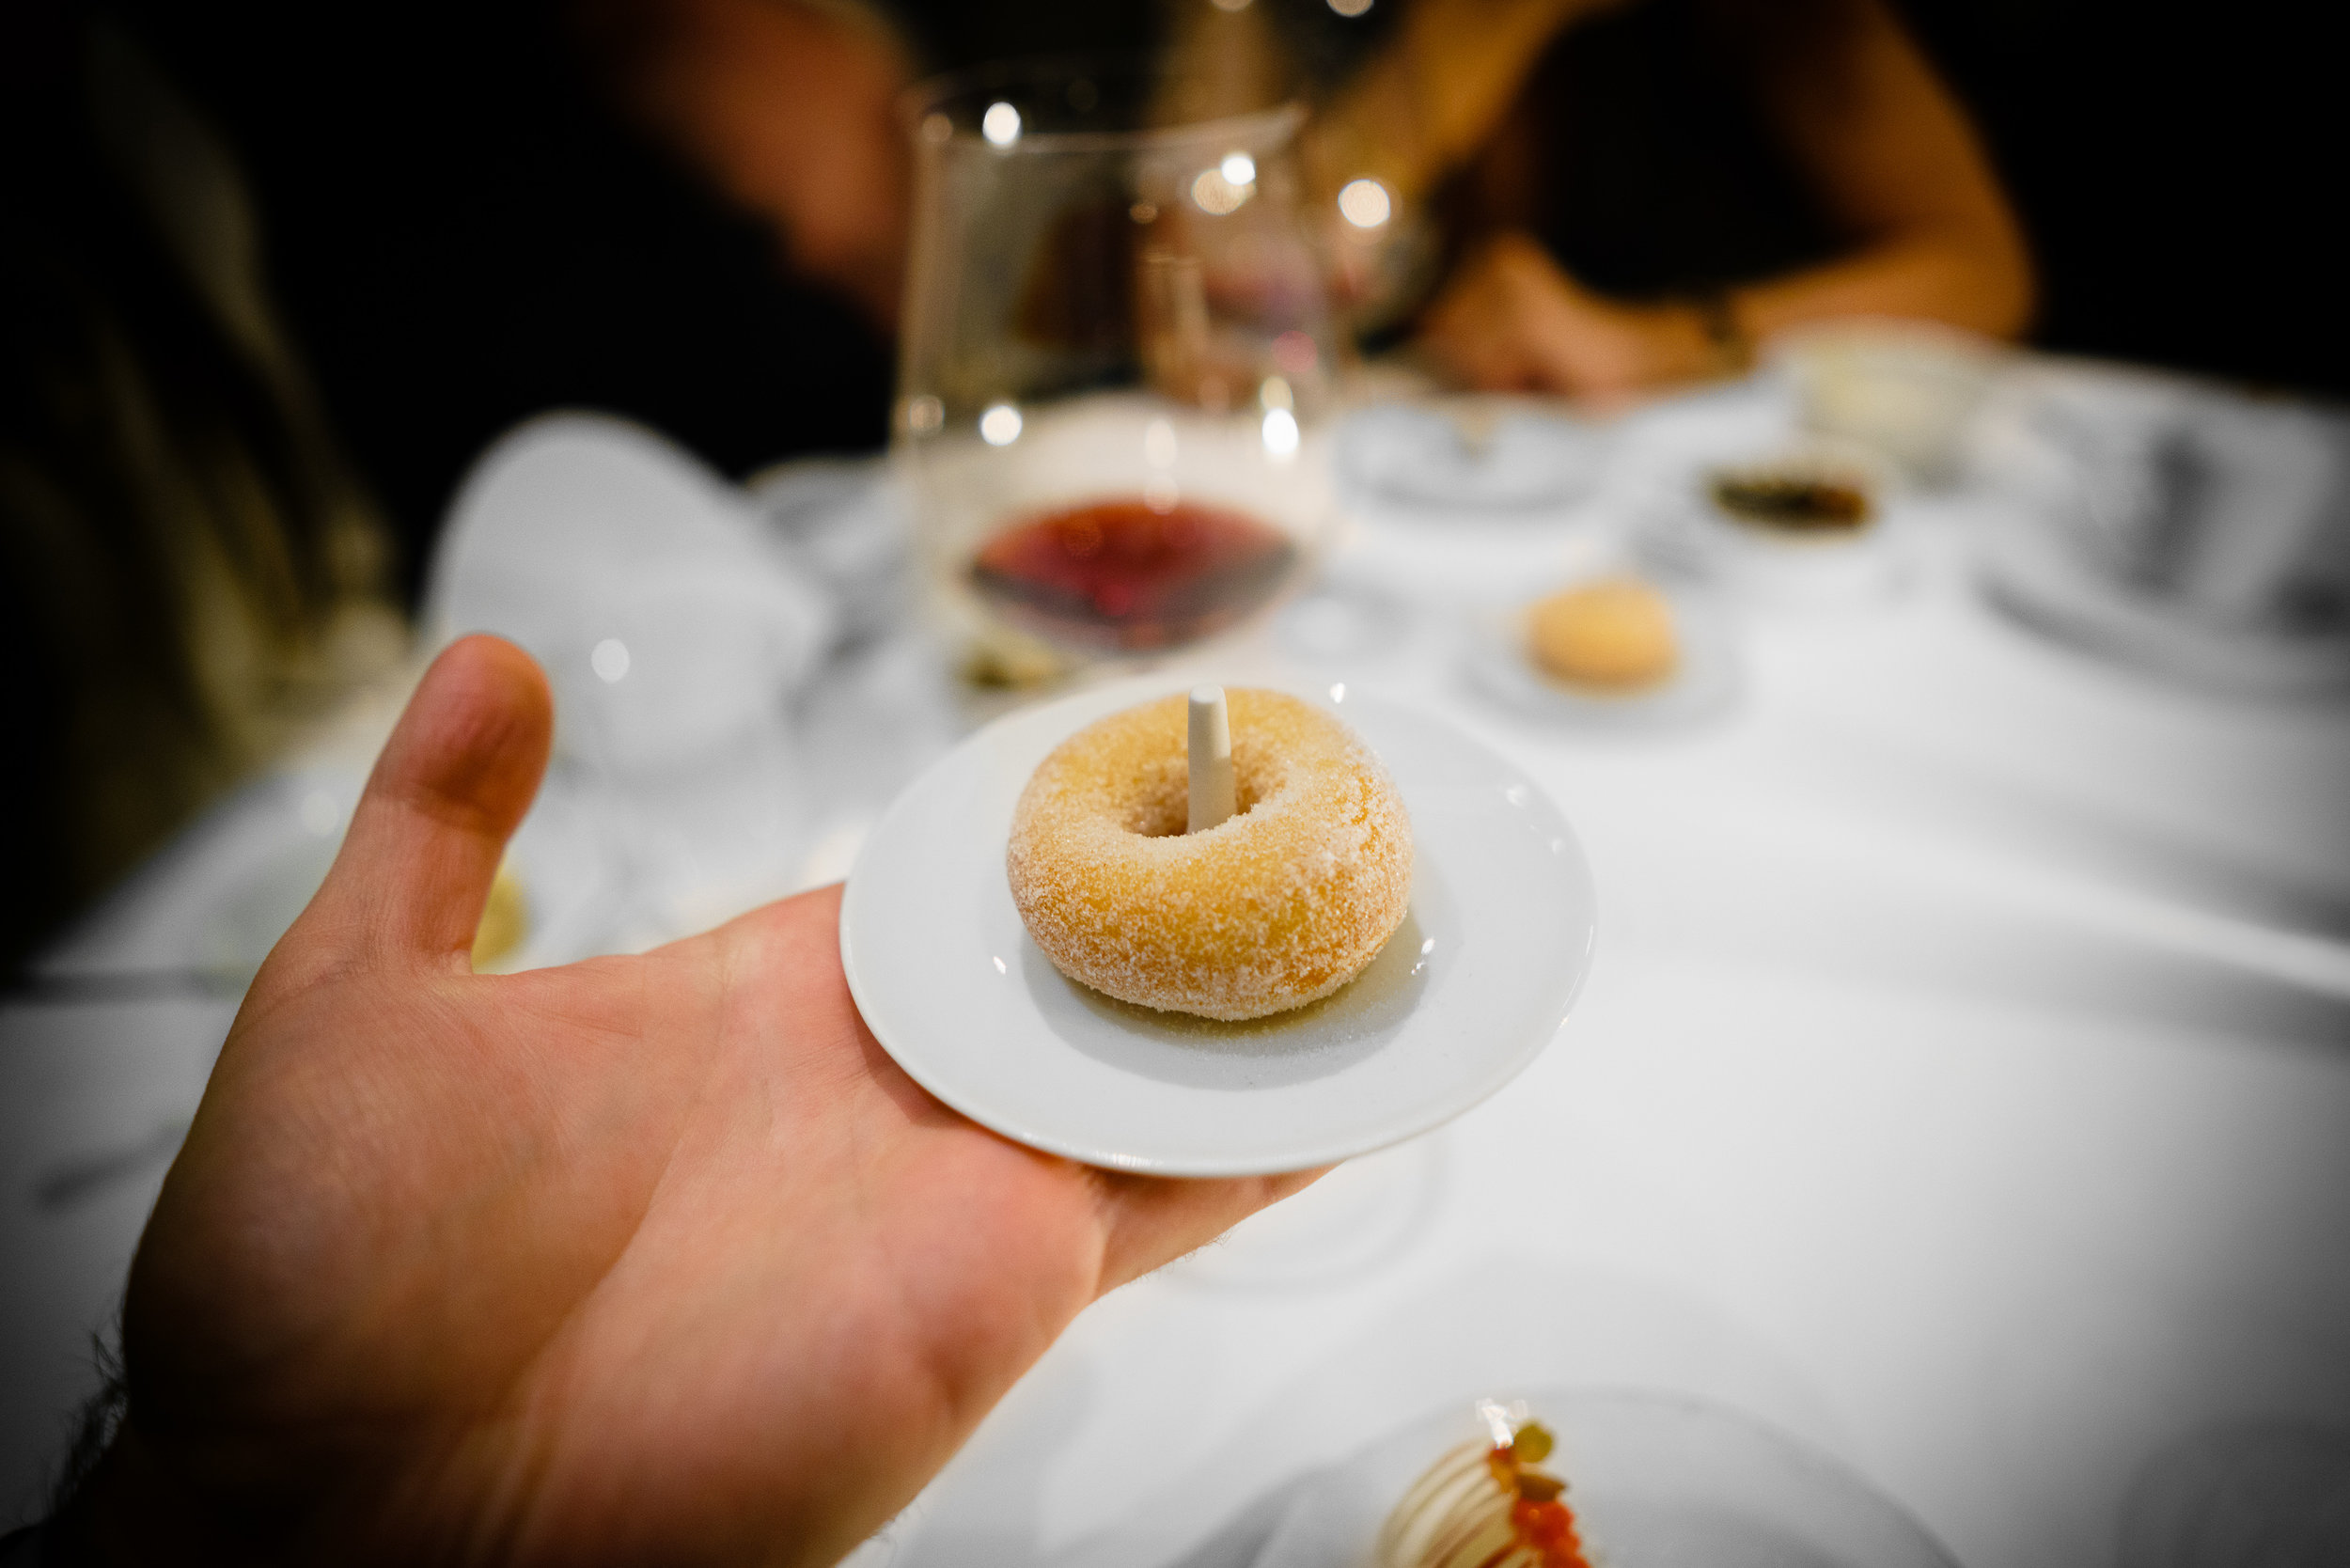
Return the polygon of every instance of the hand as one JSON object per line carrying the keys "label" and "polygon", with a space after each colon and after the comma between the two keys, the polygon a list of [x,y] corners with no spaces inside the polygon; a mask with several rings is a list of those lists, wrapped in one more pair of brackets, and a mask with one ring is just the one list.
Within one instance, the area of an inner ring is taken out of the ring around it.
{"label": "hand", "polygon": [[383,753],[326,885],[261,969],[239,1014],[134,1261],[123,1322],[130,1403],[116,1443],[62,1522],[68,1538],[96,1559],[830,1563],[901,1508],[1082,1308],[1311,1178],[1182,1182],[1113,1175],[1010,1144],[932,1100],[884,1054],[854,1011],[838,958],[838,888],[783,901],[667,949],[503,978],[471,974],[467,949],[503,845],[534,794],[549,746],[550,698],[539,668],[509,644],[476,636],[440,656]]}
{"label": "hand", "polygon": [[1587,290],[1556,264],[1539,244],[1520,233],[1496,236],[1464,261],[1422,320],[1422,341],[1465,384],[1483,390],[1544,392],[1612,404],[1643,392],[1707,378],[1728,368],[1695,310],[1678,306],[1638,306],[1617,304]]}

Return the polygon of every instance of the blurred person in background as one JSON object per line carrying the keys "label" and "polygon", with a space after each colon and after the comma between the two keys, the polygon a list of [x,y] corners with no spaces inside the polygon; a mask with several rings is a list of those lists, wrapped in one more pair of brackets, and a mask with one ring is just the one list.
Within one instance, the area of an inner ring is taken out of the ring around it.
{"label": "blurred person in background", "polygon": [[[1456,270],[1465,341],[1496,320],[1597,323],[1627,362],[1684,357],[1706,317],[1720,351],[1776,329],[1803,292],[1776,289],[1833,259],[1865,263],[1904,235],[1936,242],[1872,279],[1860,265],[1836,282],[1863,285],[1869,313],[1923,316],[2010,336],[2028,321],[2035,347],[2169,366],[2265,385],[2350,396],[2350,326],[2328,306],[2345,254],[2325,193],[2346,149],[2325,13],[2276,0],[2249,0],[2220,16],[2089,0],[1177,0],[1186,48],[1255,88],[1300,86],[1324,109],[1325,197],[1361,175],[1386,180],[1395,219],[1377,235],[1340,233],[1358,254],[1386,254],[1389,269],[1364,312],[1376,342],[1396,339],[1449,264],[1501,247],[1486,267]],[[1410,241],[1423,202],[1443,221],[1425,248]],[[1950,282],[1966,277],[1973,290],[1951,315]],[[1622,305],[1704,307],[1625,316]]]}
{"label": "blurred person in background", "polygon": [[1612,399],[1744,369],[1760,343],[1794,328],[1856,316],[1932,321],[1997,338],[2018,336],[2030,321],[2035,285],[2023,234],[1968,118],[1883,0],[1407,0],[1380,44],[1331,92],[1316,138],[1323,184],[1374,179],[1402,212],[1426,206],[1444,231],[1441,279],[1418,318],[1420,341],[1440,364],[1470,386]]}
{"label": "blurred person in background", "polygon": [[326,411],[378,495],[400,547],[404,588],[413,598],[444,510],[471,459],[517,421],[552,407],[599,407],[651,425],[736,478],[796,454],[876,450],[887,437],[894,325],[905,248],[910,156],[896,101],[916,76],[987,57],[1058,50],[1147,47],[1152,35],[1149,0],[1086,8],[1072,0],[417,0],[320,7],[292,0],[212,0],[199,7],[118,0],[142,41],[241,160],[263,217],[272,288],[314,368]]}
{"label": "blurred person in background", "polygon": [[660,429],[731,476],[806,451],[871,449],[885,436],[890,371],[886,335],[902,238],[903,157],[892,103],[913,69],[906,46],[876,15],[850,6],[785,0],[435,0],[317,8],[291,0],[220,0],[196,8],[122,0],[124,22],[238,158],[261,212],[271,289],[314,368],[323,406],[395,530],[404,596],[414,600],[443,513],[468,463],[507,428],[552,407],[603,408]]}
{"label": "blurred person in background", "polygon": [[914,70],[906,44],[874,12],[810,0],[519,0],[515,4],[311,7],[282,0],[224,0],[203,7],[11,0],[0,13],[0,632],[9,659],[8,845],[0,967],[11,967],[216,794],[263,765],[357,685],[396,666],[437,525],[467,464],[505,429],[549,407],[593,406],[643,419],[734,475],[803,451],[872,448],[884,438],[904,210],[904,155],[893,102]]}

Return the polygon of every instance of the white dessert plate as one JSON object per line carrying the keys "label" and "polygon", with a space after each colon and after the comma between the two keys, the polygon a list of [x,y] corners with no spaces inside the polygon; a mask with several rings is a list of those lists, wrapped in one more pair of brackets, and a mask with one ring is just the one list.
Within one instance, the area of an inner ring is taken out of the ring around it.
{"label": "white dessert plate", "polygon": [[[1840,609],[1870,604],[1896,595],[1905,587],[1913,567],[1893,477],[1879,463],[1825,445],[1770,451],[1684,466],[1653,477],[1634,501],[1637,552],[1668,572],[1687,573],[1758,604],[1794,610]],[[1711,494],[1715,478],[1731,471],[1773,469],[1849,472],[1869,493],[1877,516],[1856,531],[1809,534],[1775,530],[1734,520],[1716,504]]]}
{"label": "white dessert plate", "polygon": [[842,959],[856,1005],[885,1048],[923,1087],[954,1108],[1016,1141],[1101,1167],[1183,1177],[1255,1174],[1310,1168],[1389,1145],[1443,1123],[1502,1087],[1542,1050],[1562,1024],[1590,965],[1595,928],[1590,874],[1572,827],[1538,786],[1520,770],[1436,715],[1356,694],[1328,707],[1381,757],[1402,793],[1416,841],[1409,917],[1361,977],[1321,1003],[1266,1019],[1227,1025],[1120,1003],[1061,976],[1030,940],[1010,895],[1004,859],[1013,804],[1050,749],[1091,720],[1177,690],[1167,679],[1143,676],[1009,715],[971,737],[901,793],[865,844],[847,886],[840,923]]}
{"label": "white dessert plate", "polygon": [[[1528,1390],[1524,1411],[1552,1430],[1558,1445],[1543,1466],[1564,1479],[1586,1554],[1612,1568],[1954,1568],[1950,1557],[1914,1518],[1837,1461],[1725,1406],[1664,1392],[1558,1388]],[[1482,1432],[1465,1399],[1457,1407],[1413,1422],[1303,1483],[1251,1568],[1353,1568],[1373,1562],[1381,1525],[1413,1482],[1450,1448]]]}
{"label": "white dessert plate", "polygon": [[1652,583],[1669,604],[1680,659],[1671,674],[1653,686],[1621,694],[1578,688],[1548,677],[1534,665],[1528,651],[1527,623],[1534,594],[1524,604],[1475,612],[1469,618],[1465,652],[1465,671],[1483,695],[1519,717],[1565,729],[1626,733],[1685,729],[1716,720],[1731,708],[1737,696],[1739,666],[1736,638],[1725,609],[1710,596],[1677,585]]}

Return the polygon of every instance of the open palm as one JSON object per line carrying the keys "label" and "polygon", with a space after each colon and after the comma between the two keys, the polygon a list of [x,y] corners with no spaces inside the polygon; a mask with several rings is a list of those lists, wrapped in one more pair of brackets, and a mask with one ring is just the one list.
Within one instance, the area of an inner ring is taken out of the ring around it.
{"label": "open palm", "polygon": [[1194,1247],[1309,1178],[1183,1183],[1117,1176],[1013,1146],[936,1103],[895,1068],[855,1012],[838,960],[836,888],[788,900],[664,949],[504,978],[471,974],[467,950],[503,845],[538,786],[551,726],[544,679],[519,650],[474,637],[435,663],[379,761],[327,885],[263,967],[240,1013],[134,1262],[124,1322],[130,1411],[80,1513],[95,1545],[136,1556],[164,1529],[175,1555],[386,1560],[831,1562],[903,1504],[1078,1310],[1107,1290]]}

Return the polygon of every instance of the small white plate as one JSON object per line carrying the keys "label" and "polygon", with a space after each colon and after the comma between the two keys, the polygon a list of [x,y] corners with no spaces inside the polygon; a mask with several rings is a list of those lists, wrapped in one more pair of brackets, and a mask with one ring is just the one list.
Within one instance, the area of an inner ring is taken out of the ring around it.
{"label": "small white plate", "polygon": [[[1668,572],[1684,572],[1758,604],[1800,611],[1856,607],[1891,598],[1904,588],[1913,570],[1892,475],[1864,458],[1821,443],[1701,463],[1654,477],[1635,500],[1637,553]],[[1774,530],[1732,519],[1712,500],[1715,478],[1729,471],[1768,468],[1848,470],[1869,493],[1876,515],[1853,532],[1811,535]]]}
{"label": "small white plate", "polygon": [[925,1089],[964,1114],[1020,1142],[1097,1166],[1167,1175],[1226,1176],[1308,1168],[1389,1145],[1443,1123],[1498,1090],[1540,1052],[1561,1026],[1589,969],[1595,933],[1594,891],[1572,827],[1530,777],[1441,718],[1355,694],[1331,709],[1381,757],[1402,792],[1415,830],[1414,885],[1409,917],[1365,973],[1331,998],[1288,1014],[1226,1025],[1119,1003],[1062,977],[1029,939],[1009,892],[1004,858],[1013,804],[1034,769],[1053,747],[1091,720],[1167,694],[1168,680],[1144,676],[1009,715],[971,737],[901,795],[864,846],[846,889],[840,925],[842,959],[858,1009],[885,1048]]}
{"label": "small white plate", "polygon": [[1534,594],[1523,605],[1475,612],[1469,617],[1464,664],[1471,680],[1491,700],[1520,717],[1565,728],[1629,734],[1684,729],[1716,720],[1731,709],[1737,697],[1739,664],[1735,636],[1725,610],[1705,594],[1651,580],[1669,606],[1680,656],[1675,670],[1655,685],[1619,694],[1578,688],[1548,677],[1534,665],[1528,651],[1527,624]]}

